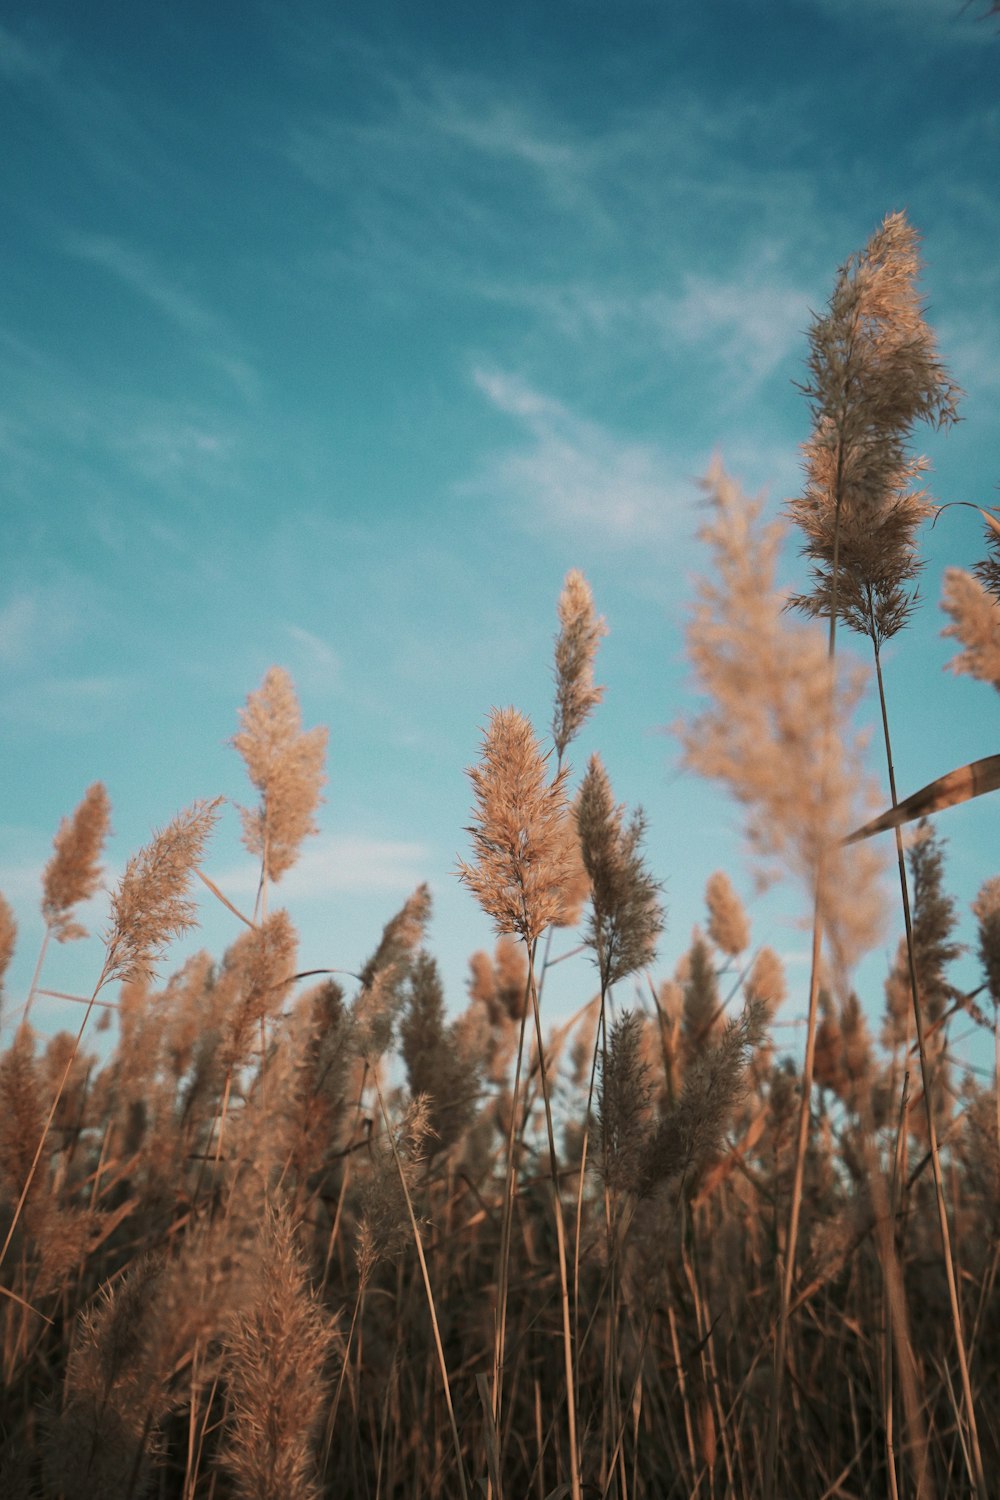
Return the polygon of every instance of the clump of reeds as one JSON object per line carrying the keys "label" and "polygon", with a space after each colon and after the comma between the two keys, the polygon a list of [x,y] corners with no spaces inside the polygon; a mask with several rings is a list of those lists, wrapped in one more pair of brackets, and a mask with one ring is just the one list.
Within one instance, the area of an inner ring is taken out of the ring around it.
{"label": "clump of reeds", "polygon": [[336,1340],[336,1323],[317,1301],[297,1246],[292,1223],[279,1206],[266,1205],[258,1240],[256,1278],[246,1302],[233,1314],[225,1336],[224,1349],[229,1410],[220,1460],[233,1479],[234,1493],[248,1500],[285,1500],[292,1495],[308,1500],[320,1495],[316,1448],[332,1371],[326,1369]]}
{"label": "clump of reeds", "polygon": [[[708,483],[708,564],[688,638],[702,708],[682,729],[685,763],[737,797],[759,874],[794,876],[816,921],[808,983],[773,930],[751,930],[734,871],[710,875],[703,926],[668,945],[660,880],[689,855],[670,846],[667,868],[641,811],[627,812],[596,753],[573,789],[565,754],[601,700],[594,664],[604,626],[582,573],[568,573],[559,600],[551,752],[514,708],[493,712],[473,781],[472,851],[459,873],[498,929],[495,949],[472,955],[466,1008],[457,1015],[430,946],[431,890],[420,885],[359,952],[321,954],[322,970],[298,973],[293,912],[268,911],[268,894],[316,826],[326,731],[304,731],[291,679],[275,668],[247,703],[236,741],[261,800],[244,818],[245,842],[261,869],[257,909],[244,915],[204,876],[235,922],[224,954],[196,954],[162,983],[155,975],[169,941],[195,918],[190,891],[220,805],[196,803],[133,858],[113,895],[105,958],[89,999],[112,1020],[94,1055],[68,1032],[46,1038],[38,972],[0,1065],[0,1492],[17,1500],[254,1496],[603,1497],[912,1494],[924,1499],[967,1491],[1000,1463],[1000,1306],[996,1300],[1000,1117],[1000,879],[986,871],[973,907],[979,980],[958,983],[960,934],[937,824],[919,827],[907,853],[913,911],[885,985],[882,1035],[852,966],[876,934],[880,889],[850,713],[862,685],[834,669],[820,631],[789,618],[777,579],[780,535],[717,466]],[[954,398],[915,300],[916,238],[898,215],[846,267],[811,341],[806,493],[797,501],[816,573],[805,611],[863,627],[876,651],[913,613],[923,466],[907,450],[914,422],[952,420]],[[47,938],[71,938],[98,886],[109,802],[99,782],[60,829],[41,887]],[[996,685],[995,540],[985,565],[945,583],[961,669]],[[994,1032],[994,1066],[961,1076],[955,1021]],[[580,987],[574,1015],[547,1018],[546,971],[567,959]],[[809,1005],[816,1023],[805,1050],[780,1031]],[[0,978],[14,944],[13,913],[0,897]],[[955,1235],[949,1262],[934,1218],[943,1203]]]}

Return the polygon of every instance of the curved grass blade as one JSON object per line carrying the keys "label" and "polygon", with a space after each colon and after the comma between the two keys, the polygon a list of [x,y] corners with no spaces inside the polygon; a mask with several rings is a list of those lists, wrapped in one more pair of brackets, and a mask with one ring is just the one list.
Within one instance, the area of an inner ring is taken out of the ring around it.
{"label": "curved grass blade", "polygon": [[856,830],[842,842],[849,844],[870,837],[877,833],[898,827],[910,821],[967,801],[1000,788],[1000,754],[983,758],[956,769],[935,780],[880,816]]}

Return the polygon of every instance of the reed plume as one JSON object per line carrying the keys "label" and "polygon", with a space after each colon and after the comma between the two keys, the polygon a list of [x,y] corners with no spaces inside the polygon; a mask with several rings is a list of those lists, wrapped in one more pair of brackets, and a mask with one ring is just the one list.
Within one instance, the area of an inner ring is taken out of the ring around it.
{"label": "reed plume", "polygon": [[913,610],[920,567],[914,534],[933,508],[926,493],[912,486],[927,461],[909,456],[906,447],[918,420],[941,428],[955,423],[960,392],[938,358],[934,336],[924,317],[916,285],[920,272],[919,237],[902,212],[888,215],[863,251],[851,257],[839,271],[826,314],[815,319],[809,333],[808,381],[802,388],[812,410],[813,432],[804,446],[805,492],[787,507],[805,537],[804,550],[813,564],[810,590],[789,602],[812,616],[830,620],[831,636],[838,616],[853,630],[870,637],[876,649],[905,625]]}
{"label": "reed plume", "polygon": [[128,982],[150,976],[169,942],[196,926],[196,909],[188,894],[196,868],[201,862],[222,801],[221,797],[209,802],[199,801],[173,819],[152,841],[131,857],[111,901],[111,926],[106,936],[107,952],[99,988],[115,979]]}
{"label": "reed plume", "polygon": [[240,808],[244,844],[250,853],[260,858],[262,891],[269,882],[279,880],[296,861],[303,839],[318,832],[315,817],[325,779],[324,766],[328,734],[324,727],[303,732],[299,705],[290,676],[282,667],[269,668],[258,691],[250,693],[240,715],[241,728],[231,742],[244,760],[250,780],[261,796],[255,809]]}
{"label": "reed plume", "polygon": [[584,864],[591,888],[591,911],[585,941],[592,948],[604,991],[624,977],[651,964],[665,918],[659,897],[661,888],[644,865],[641,847],[646,827],[645,816],[639,808],[626,820],[624,805],[615,805],[610,780],[598,754],[592,756],[577,799],[576,820]]}
{"label": "reed plume", "polygon": [[718,1041],[688,1061],[680,1098],[667,1108],[643,1145],[636,1190],[646,1197],[658,1187],[697,1171],[718,1149],[733,1112],[745,1092],[747,1067],[755,1050],[764,1041],[767,1011],[757,1000],[748,1001],[740,1018],[728,1021]]}
{"label": "reed plume", "polygon": [[361,969],[359,976],[363,987],[370,986],[378,973],[392,972],[393,983],[397,988],[405,980],[415,955],[420,948],[432,913],[432,899],[430,889],[426,883],[421,882],[384,927],[378,944],[374,952]]}
{"label": "reed plume", "polygon": [[597,616],[590,587],[581,571],[572,568],[566,575],[557,606],[561,628],[556,640],[554,670],[556,689],[552,732],[558,763],[562,763],[566,749],[604,695],[604,687],[594,684],[593,667],[600,639],[608,633],[605,618]]}
{"label": "reed plume", "polygon": [[869,854],[857,863],[846,862],[838,842],[856,825],[859,809],[872,794],[862,760],[862,745],[847,729],[863,686],[859,678],[836,678],[820,633],[809,627],[795,627],[788,619],[773,580],[783,528],[778,524],[759,526],[760,502],[748,501],[717,463],[704,483],[713,512],[699,534],[712,551],[717,577],[698,581],[698,602],[687,630],[688,650],[698,684],[711,706],[678,729],[686,764],[706,777],[722,781],[744,807],[746,836],[765,877],[779,864],[796,872],[812,898],[820,897],[824,924],[838,968],[845,972],[877,940],[882,924],[879,857]]}
{"label": "reed plume", "polygon": [[392,1130],[392,1140],[382,1139],[372,1153],[372,1169],[363,1186],[356,1255],[362,1286],[366,1285],[375,1266],[384,1258],[397,1259],[411,1242],[410,1206],[426,1156],[431,1127],[428,1097],[420,1095],[408,1099],[398,1124],[386,1128]]}
{"label": "reed plume", "polygon": [[110,803],[104,784],[97,782],[89,787],[71,819],[63,819],[54,840],[54,851],[44,871],[42,911],[48,931],[60,942],[87,937],[86,929],[70,919],[73,909],[93,896],[99,888],[103,871],[100,863],[104,844],[110,830]]}
{"label": "reed plume", "polygon": [[568,818],[565,791],[567,768],[560,768],[549,782],[546,763],[529,722],[513,708],[493,710],[484,739],[481,764],[467,770],[476,797],[475,824],[467,830],[472,836],[475,864],[459,859],[458,876],[493,919],[498,933],[517,934],[530,948],[544,929],[563,915],[565,900],[564,889],[573,872],[573,830]]}
{"label": "reed plume", "polygon": [[990,512],[980,510],[985,523],[986,556],[973,566],[972,572],[981,584],[996,598],[1000,598],[1000,523],[993,511],[995,507]]}
{"label": "reed plume", "polygon": [[257,1277],[248,1300],[232,1318],[225,1341],[230,1410],[221,1460],[231,1476],[235,1494],[243,1500],[312,1500],[320,1495],[314,1442],[329,1388],[325,1369],[336,1339],[336,1325],[312,1292],[288,1214],[273,1204],[267,1204],[259,1233]]}
{"label": "reed plume", "polygon": [[942,633],[959,641],[964,649],[949,662],[949,669],[956,674],[965,674],[992,685],[1000,692],[1000,602],[994,593],[978,578],[961,569],[948,567],[945,572],[942,607],[951,618],[951,622]]}
{"label": "reed plume", "polygon": [[288,983],[294,972],[297,935],[287,912],[280,909],[272,913],[261,925],[242,934],[226,954],[225,965],[216,985],[220,1001],[226,1007],[221,1022],[222,1041],[220,1058],[227,1070],[233,1070],[245,1062],[250,1044],[264,1023],[280,1010],[287,996]]}
{"label": "reed plume", "polygon": [[722,871],[716,871],[710,876],[706,885],[705,896],[708,913],[708,935],[719,950],[730,958],[737,957],[746,950],[750,942],[750,925],[744,908],[728,876]]}
{"label": "reed plume", "polygon": [[0,892],[0,1004],[2,1004],[4,980],[15,950],[17,934],[17,928],[12,909],[4,896]]}
{"label": "reed plume", "polygon": [[105,1286],[95,1304],[81,1315],[76,1343],[67,1365],[62,1409],[49,1424],[43,1467],[50,1491],[68,1500],[119,1500],[128,1495],[143,1496],[148,1490],[158,1421],[170,1403],[163,1386],[166,1372],[156,1357],[159,1347],[153,1311],[163,1264],[154,1256],[142,1256],[119,1283]]}
{"label": "reed plume", "polygon": [[1000,1006],[1000,877],[994,877],[982,885],[972,906],[972,910],[977,919],[978,929],[978,953],[986,979],[988,991],[995,1006]]}
{"label": "reed plume", "polygon": [[644,1151],[649,1133],[652,1092],[649,1068],[643,1057],[643,1017],[626,1009],[611,1024],[606,1050],[600,1061],[597,1114],[601,1152],[599,1166],[606,1184],[613,1194],[638,1191]]}
{"label": "reed plume", "polygon": [[765,1005],[771,1016],[787,998],[787,980],[784,966],[778,954],[770,946],[763,946],[757,954],[744,985],[744,991],[747,997],[757,999]]}
{"label": "reed plume", "polygon": [[[21,1024],[11,1045],[0,1059],[0,1184],[6,1196],[16,1201],[28,1179],[44,1118],[42,1077],[35,1055],[35,1037],[30,1025]],[[32,1191],[37,1195],[40,1184],[34,1183]]]}
{"label": "reed plume", "polygon": [[460,1049],[454,1026],[446,1026],[443,988],[435,960],[422,951],[415,960],[409,982],[405,1008],[400,1027],[400,1051],[407,1070],[407,1079],[411,1095],[428,1099],[428,1136],[435,1141],[437,1150],[445,1150],[460,1138],[471,1120],[478,1082],[475,1069]]}
{"label": "reed plume", "polygon": [[700,931],[696,928],[692,936],[692,943],[679,968],[682,977],[682,1024],[686,1056],[696,1056],[703,1047],[713,1039],[722,1022],[722,1009],[717,978],[710,951]]}

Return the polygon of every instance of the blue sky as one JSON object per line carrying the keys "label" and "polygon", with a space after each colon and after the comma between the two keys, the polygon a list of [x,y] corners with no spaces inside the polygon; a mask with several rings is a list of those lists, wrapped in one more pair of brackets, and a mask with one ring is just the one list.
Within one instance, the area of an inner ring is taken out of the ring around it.
{"label": "blue sky", "polygon": [[[714,454],[775,512],[795,488],[809,414],[799,393],[810,313],[825,304],[837,267],[896,208],[923,234],[929,316],[952,375],[965,389],[964,422],[946,437],[920,433],[938,499],[994,502],[1000,446],[1000,224],[996,29],[950,0],[784,0],[780,3],[511,3],[498,7],[275,3],[74,6],[34,0],[0,22],[0,484],[3,496],[0,590],[1,881],[22,928],[7,1009],[26,988],[41,934],[36,885],[59,819],[99,777],[115,807],[110,871],[195,796],[251,797],[229,739],[241,703],[275,661],[293,674],[307,723],[330,727],[329,783],[320,836],[281,888],[302,931],[302,965],[358,966],[409,889],[428,878],[437,904],[431,935],[455,1007],[462,1003],[466,956],[491,941],[489,926],[451,874],[469,816],[468,766],[491,705],[513,703],[547,728],[556,597],[567,568],[582,567],[611,629],[598,665],[608,696],[570,757],[578,770],[600,748],[619,798],[648,810],[650,862],[667,887],[664,976],[687,944],[708,874],[723,865],[749,898],[736,809],[685,774],[662,727],[692,707],[681,631],[699,558],[697,477]],[[926,538],[925,606],[887,663],[901,792],[996,747],[996,700],[986,687],[945,675],[939,571],[981,555],[974,513],[956,508]],[[994,864],[998,809],[986,800],[948,814],[950,884],[965,909]],[[803,942],[778,896],[754,903],[755,937],[788,955],[800,1010]],[[236,897],[254,882],[229,808],[208,869]],[[93,943],[58,950],[45,974],[51,988],[83,989],[100,964]],[[563,965],[556,1007],[588,999],[590,974]],[[226,912],[207,908],[201,941],[217,953],[235,933]],[[866,1002],[877,1008],[894,929],[866,971]],[[45,1030],[76,1022],[76,1009],[50,1001]],[[791,540],[786,579],[802,577]]]}

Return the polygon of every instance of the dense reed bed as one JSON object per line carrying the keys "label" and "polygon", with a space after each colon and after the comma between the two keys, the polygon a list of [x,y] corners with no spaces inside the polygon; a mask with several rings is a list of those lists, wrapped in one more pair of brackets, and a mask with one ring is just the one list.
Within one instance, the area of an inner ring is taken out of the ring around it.
{"label": "dense reed bed", "polygon": [[[76,910],[99,889],[110,802],[98,783],[61,827],[39,891],[47,933],[28,997],[5,997],[17,1023],[0,1065],[0,1495],[75,1500],[163,1497],[681,1497],[986,1496],[1000,1464],[1000,1090],[959,1070],[949,1044],[956,1019],[993,1033],[1000,1061],[1000,880],[986,871],[975,907],[982,983],[966,994],[950,978],[959,947],[937,813],[998,783],[992,758],[898,802],[881,647],[911,621],[920,524],[935,511],[909,447],[915,422],[950,423],[960,394],[942,368],[917,298],[917,236],[897,214],[844,267],[810,338],[805,491],[789,508],[814,568],[809,590],[790,601],[776,579],[782,533],[718,466],[705,481],[706,568],[686,639],[703,711],[677,727],[686,765],[721,784],[742,805],[754,860],[796,881],[812,932],[812,974],[798,996],[722,870],[707,883],[703,929],[668,957],[663,890],[646,859],[644,815],[621,806],[599,755],[575,778],[567,752],[602,695],[594,670],[604,626],[582,574],[570,572],[559,600],[550,742],[513,708],[493,710],[472,770],[470,839],[456,873],[496,925],[496,948],[471,955],[465,1008],[449,1007],[425,937],[432,897],[421,885],[386,926],[359,974],[298,972],[294,916],[279,905],[280,883],[312,831],[324,780],[325,730],[304,731],[292,681],[276,667],[246,702],[234,740],[258,799],[242,813],[244,839],[261,872],[255,909],[242,911],[200,871],[221,802],[186,809],[130,861],[112,897],[104,960],[75,1035],[38,1036],[46,945],[79,936]],[[1000,688],[1000,525],[987,514],[987,557],[974,573],[948,572],[944,603],[961,650],[954,666]],[[852,723],[865,683],[836,656],[838,622],[870,641],[887,756],[886,782],[874,785]],[[199,953],[161,983],[168,942],[194,925],[196,892],[228,906],[236,938],[221,958]],[[851,975],[892,920],[901,936],[883,995],[856,994]],[[545,1017],[548,973],[576,949],[580,1008],[558,1024]],[[808,1014],[804,1055],[782,1056],[772,1031],[781,1007]],[[0,901],[0,967],[16,941],[10,909]],[[897,904],[882,847],[896,838]],[[90,1033],[112,1027],[99,1059]]]}

